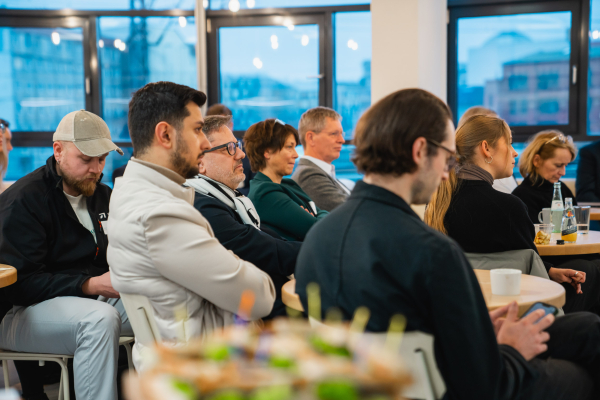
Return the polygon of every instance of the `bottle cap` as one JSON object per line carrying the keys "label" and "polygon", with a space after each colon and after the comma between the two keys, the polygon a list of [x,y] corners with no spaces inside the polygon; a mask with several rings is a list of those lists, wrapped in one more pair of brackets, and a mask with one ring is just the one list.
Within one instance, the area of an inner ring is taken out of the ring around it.
{"label": "bottle cap", "polygon": [[564,245],[564,240],[557,240],[557,245]]}

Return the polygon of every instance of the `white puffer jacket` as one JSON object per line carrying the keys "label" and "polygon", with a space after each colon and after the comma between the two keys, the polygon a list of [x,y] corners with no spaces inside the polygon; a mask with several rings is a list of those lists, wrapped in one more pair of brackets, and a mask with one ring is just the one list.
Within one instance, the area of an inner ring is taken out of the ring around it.
{"label": "white puffer jacket", "polygon": [[[239,305],[242,292],[250,289],[255,295],[255,303],[250,316],[252,320],[269,315],[276,297],[273,283],[268,275],[250,263],[240,259],[221,245],[215,237],[207,220],[193,207],[194,190],[177,182],[181,177],[168,169],[132,158],[128,164],[123,177],[116,180],[110,203],[109,219],[104,227],[109,239],[107,257],[110,268],[112,285],[119,292],[129,294],[140,294],[148,297],[154,309],[157,325],[164,341],[178,342],[205,335],[218,328],[231,324]],[[135,344],[134,359],[136,367],[140,366],[141,345]],[[175,310],[186,309],[187,318],[178,320],[175,316]]]}

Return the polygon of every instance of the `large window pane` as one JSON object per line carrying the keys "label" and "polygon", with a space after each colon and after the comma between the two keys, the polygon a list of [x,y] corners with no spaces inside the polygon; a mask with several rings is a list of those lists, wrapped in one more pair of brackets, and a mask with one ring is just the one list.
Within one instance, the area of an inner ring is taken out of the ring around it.
{"label": "large window pane", "polygon": [[570,40],[571,24],[571,12],[549,12],[541,13],[468,18],[459,18],[458,23],[458,118],[471,106],[483,105],[494,110],[512,126],[565,125],[569,123],[569,68],[571,48]]}
{"label": "large window pane", "polygon": [[591,0],[590,20],[589,51],[588,89],[588,135],[600,135],[600,0]]}
{"label": "large window pane", "polygon": [[[236,11],[240,9],[267,8],[271,7],[275,8],[296,7],[313,7],[324,6],[347,5],[370,4],[372,0],[210,0],[210,9],[217,10],[222,9]],[[204,4],[207,5],[208,0],[204,0]]]}
{"label": "large window pane", "polygon": [[12,131],[54,131],[63,116],[72,111],[85,108],[85,83],[83,61],[83,36],[81,28],[66,29],[30,28],[20,28],[0,27],[0,110],[1,118],[10,121]]}
{"label": "large window pane", "polygon": [[87,10],[127,10],[142,9],[161,10],[176,9],[193,10],[195,5],[195,0],[101,0],[24,0],[0,0],[0,8],[23,9],[64,9]]}
{"label": "large window pane", "polygon": [[335,47],[334,108],[343,116],[342,124],[347,140],[352,138],[355,125],[362,114],[371,104],[371,16],[370,11],[364,12],[354,12],[336,13],[334,19]]}
{"label": "large window pane", "polygon": [[[10,152],[7,172],[4,179],[7,181],[15,181],[32,172],[36,169],[45,165],[47,160],[53,153],[52,146],[46,147],[16,147]],[[127,163],[133,152],[133,148],[129,147],[121,147],[124,152],[124,156],[119,155],[117,152],[112,151],[106,159],[105,167],[103,171],[104,175],[102,181],[112,187],[112,174],[113,170]]]}
{"label": "large window pane", "polygon": [[133,92],[150,82],[161,81],[170,81],[197,88],[195,49],[197,34],[193,18],[177,17],[99,17],[98,40],[101,68],[103,118],[107,122],[114,140],[124,141],[129,140],[127,125],[128,104]]}
{"label": "large window pane", "polygon": [[268,118],[277,118],[296,127],[302,113],[308,109],[318,105],[319,81],[316,77],[319,73],[319,47],[318,43],[319,31],[318,25],[298,25],[292,30],[282,26],[226,27],[219,29],[220,82],[220,101],[233,110],[235,130],[245,130],[252,124]]}

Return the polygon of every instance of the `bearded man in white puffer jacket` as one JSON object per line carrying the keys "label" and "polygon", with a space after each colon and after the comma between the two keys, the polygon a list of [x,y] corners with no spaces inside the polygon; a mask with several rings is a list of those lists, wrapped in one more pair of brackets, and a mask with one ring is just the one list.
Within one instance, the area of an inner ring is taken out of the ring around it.
{"label": "bearded man in white puffer jacket", "polygon": [[[105,226],[109,240],[107,255],[113,287],[121,293],[143,295],[149,298],[154,310],[157,326],[164,341],[175,343],[204,336],[214,330],[233,323],[243,292],[249,290],[255,294],[255,302],[248,318],[254,320],[268,315],[273,307],[275,292],[273,282],[267,274],[224,248],[215,237],[209,223],[194,207],[194,189],[182,186],[186,179],[198,175],[198,162],[210,145],[202,130],[203,121],[200,108],[206,100],[205,94],[189,87],[168,82],[150,83],[136,92],[130,102],[128,122],[135,155],[128,163],[123,178],[117,178],[110,203],[110,216]],[[141,357],[142,347],[137,341],[134,350],[134,363],[138,369],[143,368]],[[176,318],[175,311],[182,309],[186,311],[186,318]]]}

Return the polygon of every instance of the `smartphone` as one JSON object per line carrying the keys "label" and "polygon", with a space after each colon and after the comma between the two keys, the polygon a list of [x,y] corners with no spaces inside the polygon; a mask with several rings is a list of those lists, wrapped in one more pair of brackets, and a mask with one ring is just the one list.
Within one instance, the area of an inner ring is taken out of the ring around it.
{"label": "smartphone", "polygon": [[549,304],[541,302],[536,302],[525,312],[521,318],[522,318],[537,310],[541,309],[545,311],[545,313],[536,323],[547,315],[552,313],[555,317],[556,316],[558,312],[558,308]]}

